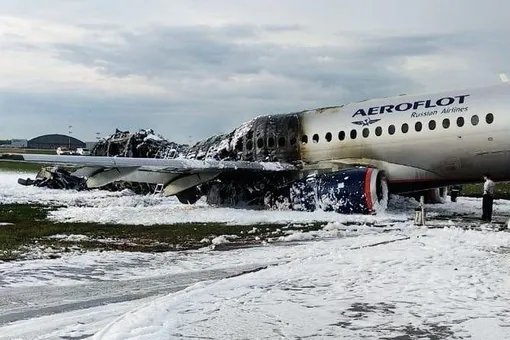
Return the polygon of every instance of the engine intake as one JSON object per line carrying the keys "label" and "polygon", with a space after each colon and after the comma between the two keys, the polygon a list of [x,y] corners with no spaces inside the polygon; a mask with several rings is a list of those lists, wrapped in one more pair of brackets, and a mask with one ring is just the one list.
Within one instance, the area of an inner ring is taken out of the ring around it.
{"label": "engine intake", "polygon": [[377,169],[371,168],[352,168],[331,173],[311,175],[304,179],[294,182],[290,189],[290,201],[292,210],[311,211],[320,209],[324,211],[332,211],[344,214],[372,214],[386,210],[388,199],[388,191],[386,179],[383,173]]}

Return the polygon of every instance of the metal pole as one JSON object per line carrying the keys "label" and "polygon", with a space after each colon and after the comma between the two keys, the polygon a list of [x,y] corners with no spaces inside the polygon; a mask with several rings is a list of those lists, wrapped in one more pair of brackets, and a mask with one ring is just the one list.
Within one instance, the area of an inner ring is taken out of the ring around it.
{"label": "metal pole", "polygon": [[415,225],[421,226],[425,225],[425,219],[424,200],[424,196],[420,196],[420,201],[419,208],[416,208],[415,211],[415,221],[414,219]]}
{"label": "metal pole", "polygon": [[68,144],[68,149],[71,150],[71,130],[72,126],[71,125],[67,126],[69,127]]}
{"label": "metal pole", "polygon": [[425,225],[425,218],[424,201],[424,196],[421,196],[420,198],[421,214],[421,225]]}

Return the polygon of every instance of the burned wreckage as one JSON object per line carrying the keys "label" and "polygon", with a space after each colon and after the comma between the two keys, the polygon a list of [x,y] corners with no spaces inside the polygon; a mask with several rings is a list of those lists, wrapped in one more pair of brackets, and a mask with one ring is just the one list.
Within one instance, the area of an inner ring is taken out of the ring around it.
{"label": "burned wreckage", "polygon": [[[229,133],[217,135],[191,145],[175,144],[155,134],[153,130],[141,130],[134,133],[118,130],[110,136],[98,142],[91,151],[91,156],[143,158],[163,159],[231,162],[232,167],[214,171],[206,171],[196,174],[182,173],[173,177],[166,183],[142,182],[130,181],[123,178],[100,185],[90,186],[86,175],[95,175],[89,171],[85,174],[79,170],[74,171],[58,167],[43,168],[35,180],[20,179],[19,184],[82,190],[97,188],[111,190],[120,190],[128,188],[140,194],[159,193],[176,196],[181,203],[192,204],[205,196],[207,203],[213,205],[247,207],[259,207],[308,211],[320,210],[344,213],[373,213],[379,208],[385,209],[388,192],[385,176],[378,169],[367,167],[352,167],[335,171],[307,171],[303,169],[302,154],[306,136],[302,130],[302,113],[262,116],[250,120]],[[288,166],[274,171],[275,164],[282,164]],[[237,163],[246,165],[238,168]]]}
{"label": "burned wreckage", "polygon": [[[116,129],[115,133],[98,141],[94,146],[90,152],[90,156],[132,157],[139,158],[175,158],[182,154],[183,150],[189,146],[171,142],[159,135],[156,135],[152,129],[141,129],[137,132],[133,133]],[[34,180],[19,178],[18,183],[24,185],[30,185],[55,189],[89,190],[86,181],[86,177],[81,176],[70,169],[58,166],[44,167],[39,171]],[[99,189],[113,191],[117,191],[129,189],[138,194],[146,194],[153,193],[156,189],[157,184],[120,181],[116,181],[98,188]]]}

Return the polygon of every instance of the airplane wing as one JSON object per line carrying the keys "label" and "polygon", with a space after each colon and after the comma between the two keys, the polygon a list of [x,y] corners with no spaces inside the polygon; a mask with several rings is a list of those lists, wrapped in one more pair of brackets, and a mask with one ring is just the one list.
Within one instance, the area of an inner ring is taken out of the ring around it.
{"label": "airplane wing", "polygon": [[287,163],[269,162],[229,161],[207,160],[175,159],[138,158],[118,157],[90,156],[45,155],[40,154],[0,154],[0,161],[13,161],[40,164],[62,165],[78,169],[72,175],[87,177],[87,187],[92,188],[100,187],[118,180],[144,183],[161,184],[165,187],[164,194],[168,196],[176,194],[189,188],[211,180],[215,178],[224,172],[232,171],[276,172],[293,171],[298,170],[296,166]]}
{"label": "airplane wing", "polygon": [[63,165],[77,167],[91,166],[108,167],[134,167],[155,168],[159,171],[166,172],[186,173],[195,172],[202,170],[236,170],[241,169],[245,170],[268,171],[279,171],[298,170],[295,166],[287,163],[273,162],[226,161],[210,160],[173,159],[140,158],[118,157],[92,156],[77,156],[34,154],[0,154],[0,160],[17,161],[39,164],[48,164]]}

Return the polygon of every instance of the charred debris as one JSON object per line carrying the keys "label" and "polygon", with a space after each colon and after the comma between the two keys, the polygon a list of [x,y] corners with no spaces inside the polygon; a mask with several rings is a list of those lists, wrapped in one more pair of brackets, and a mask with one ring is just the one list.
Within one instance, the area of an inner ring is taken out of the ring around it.
{"label": "charred debris", "polygon": [[[295,162],[298,158],[299,114],[283,114],[285,115],[260,116],[246,123],[229,133],[216,135],[198,142],[193,145],[181,144],[169,141],[151,129],[142,129],[136,132],[122,131],[118,129],[111,135],[98,141],[92,149],[90,155],[94,156],[177,159],[178,158],[201,160],[208,159],[238,161],[272,161]],[[40,170],[35,179],[19,179],[18,184],[61,189],[87,190],[86,179],[73,175],[70,169],[65,169],[61,167],[45,167]],[[234,178],[223,178],[221,189],[223,198],[237,200],[231,195],[239,197],[239,193],[235,194],[231,191],[239,191],[239,180],[247,180],[255,186],[263,184],[262,187],[272,186],[274,181],[259,174],[250,179],[246,178],[241,174],[233,174]],[[134,183],[123,181],[118,181],[100,188],[104,190],[115,191],[130,189],[139,194],[155,193],[156,184]],[[281,185],[283,179],[277,179]],[[196,196],[190,201],[195,201]],[[218,200],[217,194],[214,200]]]}
{"label": "charred debris", "polygon": [[[116,129],[115,133],[98,141],[91,150],[90,155],[95,156],[123,157],[144,158],[176,158],[181,156],[189,146],[184,144],[180,144],[169,141],[160,135],[155,134],[152,129],[141,129],[137,132],[123,131]],[[76,176],[66,168],[58,167],[43,167],[37,174],[35,179],[18,179],[18,183],[24,185],[30,185],[55,189],[88,190],[85,178]],[[123,181],[118,181],[100,188],[101,190],[118,191],[126,189],[130,189],[139,194],[146,194],[154,192],[156,184],[134,183]]]}

